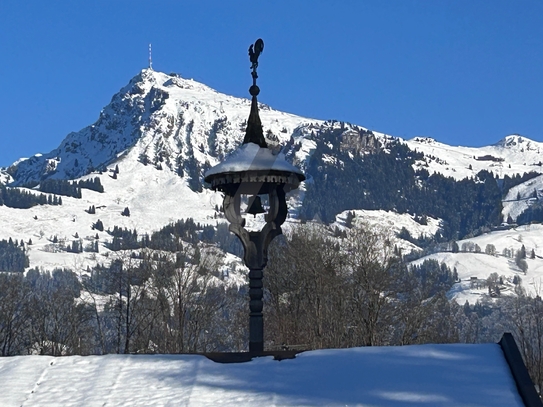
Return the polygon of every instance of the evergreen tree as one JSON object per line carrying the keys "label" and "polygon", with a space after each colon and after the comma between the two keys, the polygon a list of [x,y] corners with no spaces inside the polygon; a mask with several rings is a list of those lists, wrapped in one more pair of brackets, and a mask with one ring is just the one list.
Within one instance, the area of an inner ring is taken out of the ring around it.
{"label": "evergreen tree", "polygon": [[455,241],[453,241],[452,246],[452,252],[454,253],[458,253],[459,251],[459,246],[457,242]]}
{"label": "evergreen tree", "polygon": [[[28,257],[25,252],[24,248],[24,244],[21,246],[19,246],[17,241],[14,242],[11,238],[8,241],[4,240],[0,240],[0,271],[13,272],[23,272],[25,267],[28,267]],[[0,319],[0,326],[2,321]],[[0,309],[2,308],[0,303]],[[1,292],[0,295],[1,298]]]}
{"label": "evergreen tree", "polygon": [[349,211],[346,216],[345,225],[348,228],[352,228],[353,224],[353,221],[355,217],[355,213],[353,211]]}
{"label": "evergreen tree", "polygon": [[93,229],[100,230],[98,231],[102,231],[104,230],[104,226],[101,220],[99,218],[93,225]]}

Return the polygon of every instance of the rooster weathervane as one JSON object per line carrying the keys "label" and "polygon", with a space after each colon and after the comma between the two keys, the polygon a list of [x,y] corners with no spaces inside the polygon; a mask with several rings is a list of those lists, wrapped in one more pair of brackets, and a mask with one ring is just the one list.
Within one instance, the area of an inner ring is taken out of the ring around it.
{"label": "rooster weathervane", "polygon": [[256,86],[256,80],[258,77],[256,70],[258,66],[258,59],[263,50],[264,46],[264,41],[260,38],[256,40],[255,44],[251,44],[248,51],[251,64],[252,73],[251,74],[253,78],[253,86]]}

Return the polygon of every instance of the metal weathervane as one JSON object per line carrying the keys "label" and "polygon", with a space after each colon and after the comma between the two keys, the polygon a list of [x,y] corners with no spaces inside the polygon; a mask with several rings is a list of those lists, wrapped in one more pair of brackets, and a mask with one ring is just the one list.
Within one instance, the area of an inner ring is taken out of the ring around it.
{"label": "metal weathervane", "polygon": [[249,54],[250,62],[252,63],[251,67],[252,71],[253,82],[253,86],[256,86],[256,80],[258,77],[256,70],[258,66],[258,59],[264,48],[264,43],[262,39],[258,39],[255,43],[250,45],[249,50]]}

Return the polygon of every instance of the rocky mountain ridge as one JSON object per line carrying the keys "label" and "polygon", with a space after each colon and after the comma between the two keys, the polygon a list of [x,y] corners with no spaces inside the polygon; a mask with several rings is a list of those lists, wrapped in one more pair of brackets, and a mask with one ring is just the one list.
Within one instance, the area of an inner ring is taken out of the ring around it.
{"label": "rocky mountain ridge", "polygon": [[[145,68],[114,96],[111,101],[101,112],[96,122],[79,131],[68,134],[58,147],[50,152],[19,160],[6,169],[11,178],[4,175],[0,181],[14,186],[35,185],[44,179],[74,179],[105,168],[133,149],[138,149],[138,158],[141,162],[159,167],[167,167],[182,174],[216,164],[241,143],[250,104],[249,100],[222,94],[202,84],[173,74],[168,75]],[[540,152],[543,144],[518,135],[507,136],[492,146],[474,148],[449,146],[429,138],[416,137],[410,140],[404,140],[358,126],[334,121],[325,121],[305,118],[277,111],[260,103],[260,113],[266,137],[270,144],[282,147],[295,163],[303,167],[311,151],[311,141],[330,128],[342,126],[342,148],[359,155],[362,151],[370,152],[392,140],[398,140],[407,144],[411,149],[422,152],[426,157],[416,165],[458,179],[476,174],[480,169],[491,169],[501,176],[525,172],[541,168]]]}

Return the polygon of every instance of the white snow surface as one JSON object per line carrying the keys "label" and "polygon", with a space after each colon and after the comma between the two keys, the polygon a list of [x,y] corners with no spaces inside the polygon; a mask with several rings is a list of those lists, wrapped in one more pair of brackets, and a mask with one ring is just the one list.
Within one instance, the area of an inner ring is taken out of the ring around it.
{"label": "white snow surface", "polygon": [[0,168],[0,185],[4,184],[4,185],[8,184],[13,181],[12,177],[3,169]]}
{"label": "white snow surface", "polygon": [[[472,304],[479,300],[484,298],[488,299],[488,289],[483,286],[472,285],[470,279],[475,276],[479,281],[486,280],[493,272],[504,277],[504,284],[501,289],[501,295],[511,295],[514,291],[513,277],[518,275],[522,280],[522,287],[531,295],[543,295],[543,225],[539,224],[531,225],[521,226],[507,230],[495,231],[471,238],[462,240],[457,242],[461,249],[463,243],[471,242],[478,245],[481,249],[481,253],[469,252],[461,252],[457,253],[447,252],[435,253],[417,260],[411,264],[419,264],[428,259],[433,259],[446,264],[452,269],[456,268],[461,281],[453,286],[449,293],[449,297],[456,300],[459,304],[463,304],[467,300]],[[528,269],[525,275],[515,264],[514,254],[524,245],[526,250]],[[497,251],[495,255],[484,254],[488,244],[494,245]],[[513,254],[513,258],[507,257],[503,255],[504,248],[510,250]],[[529,258],[533,249],[535,255],[534,259]]]}
{"label": "white snow surface", "polygon": [[490,146],[478,147],[451,146],[427,137],[418,137],[405,141],[409,148],[424,153],[424,159],[415,163],[415,168],[425,168],[431,173],[440,173],[458,180],[475,176],[480,170],[488,170],[502,178],[506,175],[522,174],[526,172],[541,172],[542,166],[543,143],[534,141],[519,135],[508,135],[495,144]]}
{"label": "white snow surface", "polygon": [[516,221],[518,216],[528,208],[540,199],[543,199],[543,176],[540,175],[523,183],[511,188],[508,192],[503,201],[503,208],[502,212],[504,223],[507,219],[509,215],[513,219],[511,220]]}
{"label": "white snow surface", "polygon": [[427,237],[432,237],[441,229],[441,220],[430,217],[427,217],[427,225],[423,225],[415,221],[413,215],[407,214],[399,214],[395,212],[382,210],[348,210],[341,213],[336,216],[336,221],[333,226],[339,226],[344,227],[348,213],[352,212],[355,216],[352,223],[354,227],[359,227],[365,225],[376,231],[380,231],[388,236],[396,246],[406,253],[408,253],[412,250],[420,250],[419,247],[408,241],[396,237],[400,232],[404,228],[409,231],[412,237],[417,238],[421,235]]}
{"label": "white snow surface", "polygon": [[257,358],[250,362],[233,364],[216,363],[198,355],[123,355],[58,357],[38,356],[23,356],[0,358],[0,377],[4,390],[0,395],[0,404],[5,407],[16,406],[128,406],[286,406],[364,406],[371,407],[440,406],[473,406],[514,407],[523,405],[500,347],[496,344],[447,344],[443,345],[421,345],[398,347],[373,347],[312,351],[299,354],[295,359],[275,361],[270,357]]}

